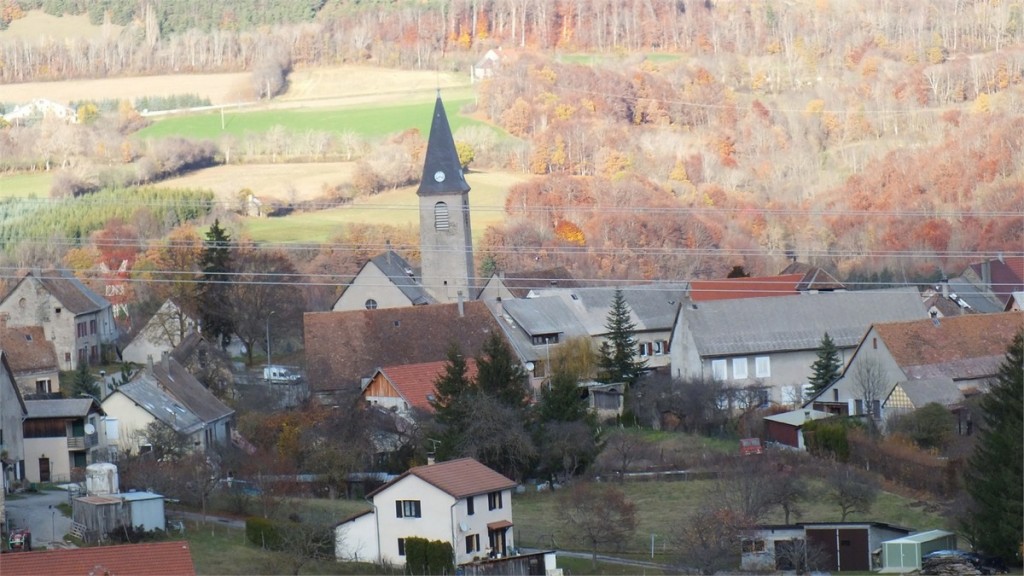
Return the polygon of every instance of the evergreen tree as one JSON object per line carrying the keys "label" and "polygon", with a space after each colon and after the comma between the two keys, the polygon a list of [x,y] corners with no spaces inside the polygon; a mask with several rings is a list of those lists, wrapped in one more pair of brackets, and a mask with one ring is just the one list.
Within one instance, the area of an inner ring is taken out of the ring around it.
{"label": "evergreen tree", "polygon": [[526,371],[498,332],[492,332],[483,343],[480,355],[476,358],[477,370],[477,383],[481,392],[495,398],[504,404],[518,409],[526,406],[528,400],[529,382]]}
{"label": "evergreen tree", "polygon": [[543,422],[572,422],[585,420],[589,415],[589,409],[585,394],[582,394],[577,380],[570,372],[559,370],[553,373],[547,385],[541,387],[540,401],[537,408],[539,419]]}
{"label": "evergreen tree", "polygon": [[606,341],[602,343],[599,354],[599,366],[601,374],[601,381],[608,383],[624,382],[630,384],[634,383],[646,367],[646,360],[637,359],[638,353],[634,339],[636,325],[630,318],[630,312],[621,289],[616,289],[605,327],[607,331]]}
{"label": "evergreen tree", "polygon": [[822,340],[817,355],[817,359],[811,364],[812,374],[808,381],[812,388],[811,394],[816,394],[831,384],[839,378],[843,366],[839,356],[839,352],[834,342],[826,331]]}
{"label": "evergreen tree", "polygon": [[204,246],[200,263],[202,271],[202,281],[197,291],[198,305],[202,331],[206,337],[220,342],[221,346],[226,347],[234,331],[234,324],[230,297],[231,279],[231,265],[230,237],[220,225],[218,218],[205,234]]}
{"label": "evergreen tree", "polygon": [[474,386],[467,374],[467,364],[457,343],[452,343],[447,352],[444,372],[435,381],[435,397],[430,402],[434,410],[435,422],[441,426],[439,444],[431,447],[440,462],[460,456],[463,437],[472,417],[472,399],[475,394]]}
{"label": "evergreen tree", "polygon": [[69,397],[73,398],[85,395],[92,396],[101,400],[100,395],[102,393],[99,385],[95,377],[91,372],[87,363],[83,361],[75,372],[69,392]]}
{"label": "evergreen tree", "polygon": [[973,534],[975,547],[987,554],[999,557],[1007,563],[1019,564],[1024,526],[1024,332],[1019,332],[1015,337],[1001,366],[995,383],[981,401],[980,406],[983,413],[983,422],[966,472],[966,489],[973,503],[972,511],[966,521],[968,533]]}

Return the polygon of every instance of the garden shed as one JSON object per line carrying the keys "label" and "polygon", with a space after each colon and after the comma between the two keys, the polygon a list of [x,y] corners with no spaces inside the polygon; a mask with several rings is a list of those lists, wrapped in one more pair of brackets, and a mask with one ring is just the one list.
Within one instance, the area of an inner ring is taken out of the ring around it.
{"label": "garden shed", "polygon": [[913,534],[882,543],[882,573],[901,573],[920,570],[922,557],[931,552],[938,550],[956,550],[956,537],[954,533],[942,530],[933,530]]}

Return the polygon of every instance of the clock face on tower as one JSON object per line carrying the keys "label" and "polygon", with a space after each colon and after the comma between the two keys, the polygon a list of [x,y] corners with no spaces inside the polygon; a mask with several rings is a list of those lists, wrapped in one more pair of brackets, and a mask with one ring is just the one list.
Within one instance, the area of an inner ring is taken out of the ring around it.
{"label": "clock face on tower", "polygon": [[445,179],[445,173],[442,171],[439,171],[435,172],[434,177],[435,181],[439,183],[444,181]]}

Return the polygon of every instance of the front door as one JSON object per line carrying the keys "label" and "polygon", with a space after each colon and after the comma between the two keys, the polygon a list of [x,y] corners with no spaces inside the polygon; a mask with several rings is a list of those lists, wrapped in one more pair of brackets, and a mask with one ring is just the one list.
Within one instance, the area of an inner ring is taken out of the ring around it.
{"label": "front door", "polygon": [[39,458],[39,464],[40,482],[50,482],[50,459],[46,458]]}

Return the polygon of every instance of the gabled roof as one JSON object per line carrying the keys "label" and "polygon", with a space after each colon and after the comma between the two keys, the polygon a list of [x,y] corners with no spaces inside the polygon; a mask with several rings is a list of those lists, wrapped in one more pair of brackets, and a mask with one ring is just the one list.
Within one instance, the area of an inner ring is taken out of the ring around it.
{"label": "gabled roof", "polygon": [[949,297],[963,309],[983,313],[999,312],[1003,310],[1003,304],[987,289],[977,285],[963,277],[950,278],[948,282]]}
{"label": "gabled roof", "polygon": [[0,327],[0,348],[7,354],[12,370],[15,374],[22,374],[50,370],[57,371],[59,367],[57,356],[53,342],[46,340],[43,328],[39,326],[30,326],[14,327]]}
{"label": "gabled roof", "polygon": [[[993,259],[988,261],[990,285],[981,288],[988,288],[1001,303],[1005,305],[1011,293],[1024,289],[1024,256]],[[983,278],[983,270],[985,262],[970,264],[970,268],[979,279]]]}
{"label": "gabled roof", "polygon": [[919,408],[930,403],[937,403],[946,407],[954,405],[964,400],[964,395],[959,389],[951,377],[942,377],[899,382],[889,396],[893,394],[897,388],[902,389],[914,407]]}
{"label": "gabled roof", "polygon": [[873,323],[912,320],[928,318],[916,287],[894,289],[839,292],[827,292],[776,297],[713,301],[688,304],[682,307],[680,314],[701,356],[725,356],[763,352],[817,349],[826,331],[839,348],[855,347]]}
{"label": "gabled roof", "polygon": [[910,379],[942,377],[950,377],[954,379],[972,379],[995,374],[1015,334],[1024,328],[1024,314],[1017,312],[1006,312],[994,314],[974,314],[906,322],[876,324],[873,329],[882,340],[893,359]]}
{"label": "gabled roof", "polygon": [[[439,93],[435,105],[424,161],[424,166],[420,184],[417,192],[417,196],[447,195],[468,193],[471,189],[465,179],[455,146],[451,130],[441,98]],[[440,175],[442,179],[436,179],[434,175]]]}
{"label": "gabled roof", "polygon": [[192,576],[196,574],[189,543],[185,541],[169,541],[146,543],[37,551],[26,553],[4,554],[2,562],[4,574],[59,576],[107,575],[112,576]]}
{"label": "gabled roof", "polygon": [[395,252],[389,250],[372,258],[370,261],[406,296],[413,305],[418,305],[434,303],[435,301],[415,277],[414,271],[410,264]]}
{"label": "gabled roof", "polygon": [[527,336],[533,336],[555,334],[564,334],[565,339],[580,336],[589,336],[587,329],[578,319],[571,306],[562,295],[547,295],[533,298],[510,300],[501,304],[505,316],[504,321],[513,326],[521,327]]}
{"label": "gabled roof", "polygon": [[504,286],[514,297],[519,299],[526,298],[531,291],[554,288],[579,288],[580,286],[565,267],[560,266],[547,269],[506,273],[502,276],[496,274],[494,277],[501,281]]}
{"label": "gabled roof", "polygon": [[731,278],[711,280],[694,280],[690,282],[689,299],[696,302],[791,295],[797,293],[800,284],[806,275],[802,273],[792,273],[776,276]]}
{"label": "gabled roof", "polygon": [[[435,382],[445,371],[446,361],[435,361],[431,362],[383,367],[378,369],[378,373],[385,378],[411,407],[433,412],[433,408],[430,403],[430,397],[436,393]],[[466,361],[466,375],[470,380],[475,379],[477,372],[476,360],[469,357]]]}
{"label": "gabled roof", "polygon": [[138,372],[129,383],[121,386],[117,390],[144,408],[156,418],[183,433],[190,434],[210,423],[231,416],[234,412],[196,379],[172,356],[166,355],[164,359]]}
{"label": "gabled roof", "polygon": [[827,271],[822,268],[799,262],[793,262],[780,272],[781,275],[800,273],[804,275],[798,286],[798,291],[824,291],[845,290],[846,286]]}
{"label": "gabled roof", "polygon": [[831,413],[803,408],[799,409],[772,415],[764,417],[764,420],[771,421],[790,426],[799,427],[809,421],[824,419],[833,416]]}
{"label": "gabled roof", "polygon": [[110,307],[110,303],[105,299],[90,289],[77,278],[63,270],[48,270],[40,272],[35,271],[27,273],[22,282],[30,280],[38,282],[53,297],[61,303],[64,308],[76,315],[90,313]]}
{"label": "gabled roof", "polygon": [[25,400],[28,419],[58,418],[77,418],[84,417],[93,412],[101,410],[92,398],[63,398],[61,399],[37,400]]}
{"label": "gabled roof", "polygon": [[457,499],[465,498],[470,496],[513,488],[517,483],[472,458],[459,459],[411,468],[390,483],[370,493],[366,497],[371,498],[378,493],[409,476],[415,476]]}
{"label": "gabled roof", "polygon": [[476,356],[488,335],[494,332],[505,335],[485,304],[479,300],[462,303],[464,313],[460,316],[458,303],[371,310],[305,313],[304,318],[304,335],[311,390],[315,392],[347,390],[358,392],[362,379],[370,377],[381,366],[419,363],[444,360],[451,342],[457,343],[465,357]]}
{"label": "gabled roof", "polygon": [[[672,330],[679,303],[685,298],[686,285],[677,283],[658,283],[626,286],[620,288],[629,311],[631,321],[635,323],[637,331]],[[606,326],[616,287],[596,287],[572,289],[554,288],[534,291],[537,297],[554,296],[560,297],[589,335],[598,336],[608,333]]]}

